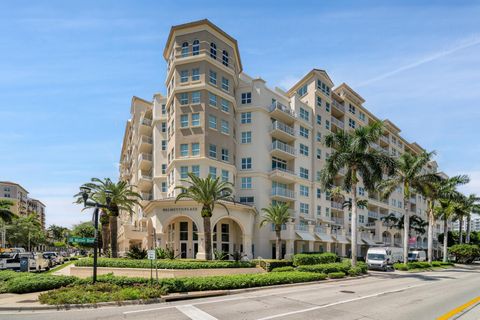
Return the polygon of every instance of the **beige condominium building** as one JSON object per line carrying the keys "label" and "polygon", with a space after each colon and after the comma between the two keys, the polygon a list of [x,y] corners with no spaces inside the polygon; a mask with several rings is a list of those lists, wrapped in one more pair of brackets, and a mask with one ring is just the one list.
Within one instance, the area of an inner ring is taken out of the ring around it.
{"label": "beige condominium building", "polygon": [[19,184],[13,182],[5,181],[0,181],[0,200],[9,200],[13,202],[13,206],[11,207],[11,211],[16,215],[21,216],[25,216],[32,213],[37,216],[43,228],[45,227],[45,210],[46,206],[39,200],[28,197],[29,192],[23,187]]}
{"label": "beige condominium building", "polygon": [[[173,201],[178,192],[175,188],[190,171],[204,178],[209,174],[234,184],[236,203],[227,203],[229,214],[223,207],[217,207],[212,218],[214,249],[229,252],[239,251],[249,257],[274,257],[275,236],[272,226],[258,227],[263,215],[261,208],[276,202],[288,203],[293,217],[282,229],[282,253],[288,257],[297,252],[312,251],[331,251],[346,257],[350,251],[350,213],[328,195],[319,183],[319,174],[331,152],[323,143],[325,136],[332,132],[357,128],[381,120],[363,107],[365,100],[345,83],[335,86],[325,70],[313,69],[287,91],[268,87],[264,79],[251,77],[243,72],[237,41],[206,19],[172,27],[163,53],[167,64],[166,95],[156,94],[149,100],[133,97],[131,104],[131,118],[126,125],[121,155],[120,177],[136,186],[143,197],[142,208],[137,208],[134,216],[122,215],[118,238],[120,251],[126,251],[133,246],[173,248],[178,256],[189,258],[205,258],[203,225],[199,205],[191,201]],[[383,244],[401,246],[403,231],[389,228],[379,219],[393,212],[397,216],[403,215],[403,196],[401,186],[387,201],[359,186],[358,194],[368,201],[368,207],[360,210],[358,246],[363,256],[370,245]],[[424,150],[416,143],[410,143],[401,137],[399,128],[390,120],[383,120],[385,131],[373,148],[397,156],[405,152],[419,153]],[[417,214],[426,220],[426,201],[420,194],[413,194],[408,205],[411,214]],[[426,234],[412,234],[411,247],[425,248],[427,244]],[[436,162],[431,162],[423,170],[433,172],[437,170]],[[435,228],[435,235],[442,231],[439,223]],[[344,171],[336,178],[341,181]]]}

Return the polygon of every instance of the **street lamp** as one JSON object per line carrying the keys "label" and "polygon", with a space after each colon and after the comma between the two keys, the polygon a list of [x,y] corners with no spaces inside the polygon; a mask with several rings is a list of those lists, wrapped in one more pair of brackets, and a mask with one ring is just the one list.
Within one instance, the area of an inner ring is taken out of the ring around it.
{"label": "street lamp", "polygon": [[[95,283],[97,279],[97,271],[98,249],[98,223],[99,209],[102,208],[109,209],[111,204],[111,192],[107,190],[105,193],[105,200],[106,204],[101,204],[91,198],[91,189],[85,186],[81,186],[80,189],[85,208],[89,207],[94,209],[93,217],[95,233],[94,234],[94,250],[93,273],[93,283]],[[89,198],[91,199],[89,202]]]}

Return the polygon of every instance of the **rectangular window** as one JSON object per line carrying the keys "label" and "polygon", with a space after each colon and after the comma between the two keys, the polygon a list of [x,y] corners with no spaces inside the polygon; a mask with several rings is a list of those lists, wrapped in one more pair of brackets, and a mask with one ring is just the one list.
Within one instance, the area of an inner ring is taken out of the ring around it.
{"label": "rectangular window", "polygon": [[221,99],[221,110],[227,113],[229,113],[230,108],[229,101],[225,100],[226,99]]}
{"label": "rectangular window", "polygon": [[162,122],[161,125],[161,132],[164,133],[166,132],[167,128],[166,122]]}
{"label": "rectangular window", "polygon": [[192,92],[192,104],[200,104],[201,100],[201,93],[198,91],[194,91],[196,92]]}
{"label": "rectangular window", "polygon": [[185,179],[188,178],[188,166],[181,166],[180,169],[180,177],[181,179]]}
{"label": "rectangular window", "polygon": [[305,85],[303,86],[297,90],[297,94],[300,96],[302,96],[306,94],[307,92],[307,85]]}
{"label": "rectangular window", "polygon": [[242,158],[241,161],[241,169],[243,170],[247,170],[252,168],[252,158],[250,157],[246,157],[248,158]]}
{"label": "rectangular window", "polygon": [[316,197],[319,199],[321,199],[321,190],[322,189],[318,188],[316,190]]}
{"label": "rectangular window", "polygon": [[180,155],[183,157],[187,157],[188,155],[188,144],[181,144],[180,147]]}
{"label": "rectangular window", "polygon": [[198,143],[192,143],[192,156],[198,156],[200,153],[200,144]]}
{"label": "rectangular window", "polygon": [[242,93],[241,96],[241,104],[250,104],[251,102],[251,92],[245,92],[247,93]]}
{"label": "rectangular window", "polygon": [[309,170],[305,168],[301,167],[300,168],[300,177],[306,179],[310,178],[309,177]]}
{"label": "rectangular window", "polygon": [[359,112],[359,118],[363,121],[365,122],[366,121],[366,117],[365,113],[361,112]]}
{"label": "rectangular window", "polygon": [[222,78],[222,89],[228,92],[229,90],[229,80],[227,78],[223,77]]}
{"label": "rectangular window", "polygon": [[217,96],[209,92],[208,94],[209,96],[209,105],[213,107],[217,107]]}
{"label": "rectangular window", "polygon": [[200,114],[198,113],[192,113],[191,116],[191,125],[194,126],[200,126]]}
{"label": "rectangular window", "polygon": [[217,127],[217,120],[216,116],[212,115],[209,115],[209,127],[213,129],[216,129]]}
{"label": "rectangular window", "polygon": [[252,138],[251,131],[245,131],[247,132],[242,132],[241,135],[241,143],[250,143],[252,142]]}
{"label": "rectangular window", "polygon": [[303,144],[300,144],[300,154],[305,155],[303,156],[308,156],[309,154],[309,147]]}
{"label": "rectangular window", "polygon": [[321,90],[325,95],[330,96],[330,87],[328,87],[325,83],[320,80],[317,80],[317,89]]}
{"label": "rectangular window", "polygon": [[198,177],[200,174],[200,166],[198,165],[193,165],[192,168],[192,174]]}
{"label": "rectangular window", "polygon": [[304,108],[300,108],[300,113],[299,111],[300,118],[306,121],[309,121],[309,111],[305,110]]}
{"label": "rectangular window", "polygon": [[330,112],[330,103],[326,102],[326,111],[329,112]]}
{"label": "rectangular window", "polygon": [[353,119],[349,119],[349,127],[355,129],[356,125],[355,121]]}
{"label": "rectangular window", "polygon": [[303,214],[309,214],[309,204],[305,203],[300,203],[300,213]]}
{"label": "rectangular window", "polygon": [[319,205],[317,205],[317,215],[320,216],[321,216],[321,206]]}
{"label": "rectangular window", "polygon": [[244,124],[250,123],[252,122],[252,118],[250,117],[252,117],[251,112],[242,112],[241,115],[241,123]]}
{"label": "rectangular window", "polygon": [[317,132],[316,137],[317,142],[321,142],[322,139],[321,132]]}
{"label": "rectangular window", "polygon": [[217,168],[215,167],[210,166],[209,169],[209,173],[214,180],[217,176]]}
{"label": "rectangular window", "polygon": [[359,195],[361,196],[365,196],[365,189],[363,187],[359,187],[358,190]]}
{"label": "rectangular window", "polygon": [[214,85],[218,84],[217,83],[217,73],[211,70],[209,72],[209,82]]}
{"label": "rectangular window", "polygon": [[319,161],[321,158],[321,149],[317,148],[316,153],[316,157]]}
{"label": "rectangular window", "polygon": [[229,150],[224,148],[222,148],[221,155],[222,162],[223,161],[227,161],[228,163],[229,159]]}
{"label": "rectangular window", "polygon": [[217,157],[217,149],[216,145],[212,144],[210,144],[209,147],[209,156],[216,159]]}
{"label": "rectangular window", "polygon": [[316,122],[319,126],[320,125],[322,124],[322,120],[321,115],[317,115],[316,118]]}
{"label": "rectangular window", "polygon": [[167,142],[166,140],[162,140],[161,143],[161,150],[164,151],[166,150]]}
{"label": "rectangular window", "polygon": [[250,177],[242,177],[241,180],[241,189],[251,189],[252,187],[252,178]]}
{"label": "rectangular window", "polygon": [[229,134],[230,130],[229,132],[229,122],[225,120],[222,119],[221,122],[221,132],[227,134]]}
{"label": "rectangular window", "polygon": [[167,165],[166,164],[162,164],[161,167],[161,172],[162,174],[166,174],[166,169]]}
{"label": "rectangular window", "polygon": [[188,119],[188,114],[183,114],[185,115],[181,115],[180,123],[182,128],[188,127],[189,122]]}
{"label": "rectangular window", "polygon": [[300,185],[300,195],[303,196],[308,197],[309,195],[309,188],[308,186]]}
{"label": "rectangular window", "polygon": [[167,184],[166,182],[162,182],[161,187],[161,192],[163,193],[167,192]]}
{"label": "rectangular window", "polygon": [[195,81],[200,80],[200,75],[199,68],[195,68],[193,69],[192,70],[192,81]]}
{"label": "rectangular window", "polygon": [[228,182],[229,180],[229,171],[227,170],[222,170],[222,181],[224,182]]}
{"label": "rectangular window", "polygon": [[188,93],[180,93],[180,105],[186,105],[190,102],[188,100]]}
{"label": "rectangular window", "polygon": [[245,204],[253,204],[254,202],[254,197],[250,196],[245,196],[247,197],[241,197],[239,198],[239,202]]}
{"label": "rectangular window", "polygon": [[322,107],[322,100],[320,96],[317,96],[316,99],[317,105],[318,107]]}
{"label": "rectangular window", "polygon": [[309,129],[306,128],[302,126],[300,126],[300,134],[301,136],[307,138],[308,140],[309,136]]}
{"label": "rectangular window", "polygon": [[188,70],[182,70],[180,73],[180,82],[183,83],[188,82]]}
{"label": "rectangular window", "polygon": [[360,223],[364,223],[364,215],[359,215],[359,221]]}
{"label": "rectangular window", "polygon": [[349,104],[349,112],[353,114],[356,114],[356,107],[351,104]]}
{"label": "rectangular window", "polygon": [[330,130],[330,122],[331,121],[327,120],[326,119],[325,124],[326,129]]}

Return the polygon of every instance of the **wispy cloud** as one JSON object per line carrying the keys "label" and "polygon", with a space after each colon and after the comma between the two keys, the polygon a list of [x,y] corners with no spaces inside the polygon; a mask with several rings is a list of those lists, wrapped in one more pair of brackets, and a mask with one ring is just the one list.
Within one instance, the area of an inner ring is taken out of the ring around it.
{"label": "wispy cloud", "polygon": [[439,59],[452,54],[458,51],[480,44],[480,35],[477,35],[464,39],[458,44],[448,49],[442,50],[417,61],[403,66],[370,79],[355,85],[355,87],[359,87],[366,86],[370,84],[384,79],[405,71]]}

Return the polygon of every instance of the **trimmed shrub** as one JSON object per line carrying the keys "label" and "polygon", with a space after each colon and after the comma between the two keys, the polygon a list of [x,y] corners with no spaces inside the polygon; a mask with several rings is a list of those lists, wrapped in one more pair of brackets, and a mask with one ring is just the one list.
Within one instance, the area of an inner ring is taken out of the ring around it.
{"label": "trimmed shrub", "polygon": [[395,263],[393,266],[395,270],[406,271],[408,270],[408,265],[406,265],[402,263]]}
{"label": "trimmed shrub", "polygon": [[36,274],[31,275],[16,277],[12,278],[4,283],[3,288],[4,292],[15,293],[25,293],[42,291],[54,289],[66,286],[75,282],[78,278],[71,276],[60,276]]}
{"label": "trimmed shrub", "polygon": [[352,267],[352,268],[348,270],[348,275],[354,277],[362,275],[364,273],[362,268],[359,266],[355,266],[357,267]]}
{"label": "trimmed shrub", "polygon": [[147,251],[138,247],[134,246],[127,252],[126,256],[130,259],[135,259],[139,260],[144,259],[147,257]]}
{"label": "trimmed shrub", "polygon": [[263,259],[261,260],[256,260],[258,266],[262,267],[265,270],[269,272],[273,269],[282,267],[293,266],[293,262],[290,260],[283,260],[267,259]]}
{"label": "trimmed shrub", "polygon": [[333,273],[328,273],[328,278],[333,279],[344,278],[346,274],[343,272],[331,272]]}
{"label": "trimmed shrub", "polygon": [[292,266],[287,266],[283,267],[278,267],[271,270],[271,272],[284,272],[295,271],[295,268]]}
{"label": "trimmed shrub", "polygon": [[449,254],[454,255],[455,257],[455,261],[459,263],[467,263],[465,264],[471,263],[476,259],[480,258],[480,248],[478,245],[462,244],[456,244],[458,245],[454,245],[448,249]]}
{"label": "trimmed shrub", "polygon": [[348,260],[347,262],[335,263],[320,264],[312,265],[302,265],[298,267],[297,268],[298,271],[305,272],[326,273],[326,274],[330,273],[341,272],[346,273],[350,270],[351,266],[350,262]]}
{"label": "trimmed shrub", "polygon": [[364,274],[368,273],[368,265],[364,262],[357,262],[357,266],[356,267],[361,269],[361,272]]}
{"label": "trimmed shrub", "polygon": [[303,254],[298,254],[294,255],[293,259],[293,263],[295,266],[312,265],[324,264],[329,263],[333,263],[337,261],[338,259],[337,255],[334,253],[309,254],[302,253]]}
{"label": "trimmed shrub", "polygon": [[[255,267],[254,263],[246,261],[241,261],[237,262],[231,261],[212,261],[188,259],[183,259],[181,260],[154,260],[153,265],[161,269],[201,269],[224,268],[242,268]],[[98,261],[98,267],[125,268],[150,268],[151,260],[137,260],[113,258],[100,258]],[[82,259],[75,262],[75,266],[82,267],[89,267],[93,266],[93,259]]]}

